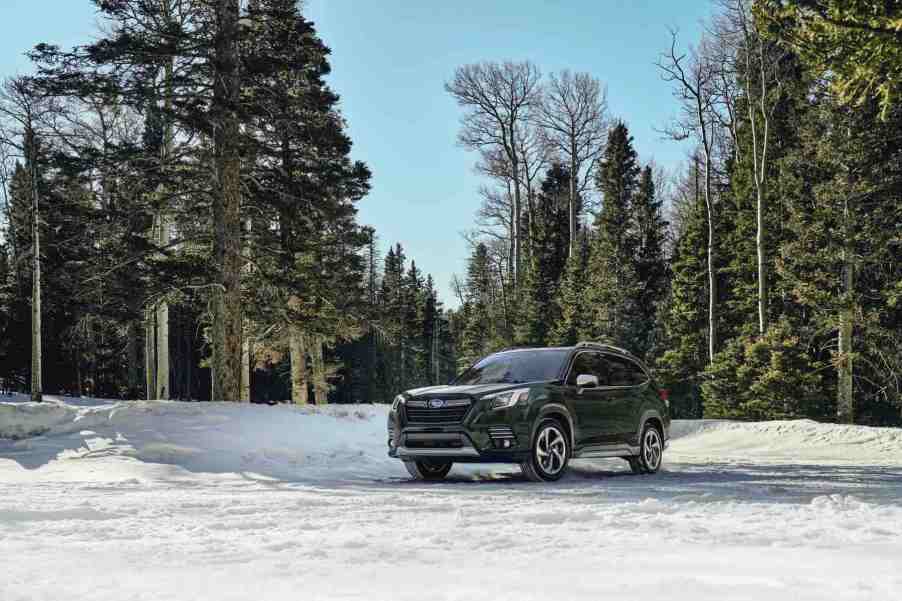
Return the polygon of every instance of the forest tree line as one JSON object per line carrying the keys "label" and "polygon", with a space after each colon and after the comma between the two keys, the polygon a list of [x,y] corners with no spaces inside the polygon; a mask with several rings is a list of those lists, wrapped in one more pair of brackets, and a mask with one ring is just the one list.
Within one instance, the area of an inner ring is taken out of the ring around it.
{"label": "forest tree line", "polygon": [[449,379],[454,367],[448,319],[432,282],[396,244],[381,261],[376,232],[356,222],[356,203],[369,192],[370,169],[350,159],[351,144],[335,93],[326,84],[329,51],[295,0],[124,0],[113,2],[94,0],[101,25],[97,40],[69,49],[41,43],[29,52],[35,74],[6,79],[0,99],[0,167],[4,205],[0,276],[0,376],[8,387],[30,392],[39,401],[42,391],[124,398],[162,398],[309,402],[391,400],[398,388]]}
{"label": "forest tree line", "polygon": [[718,0],[701,39],[689,44],[672,30],[654,67],[673,90],[675,119],[655,125],[666,139],[692,141],[693,150],[681,169],[669,174],[639,160],[627,124],[608,115],[603,86],[592,74],[564,71],[545,78],[532,62],[482,63],[460,67],[445,87],[464,111],[458,141],[478,154],[477,170],[486,177],[466,275],[455,283],[461,307],[452,317],[459,367],[490,351],[514,345],[556,345],[591,339],[625,347],[644,359],[670,394],[673,416],[751,419],[800,418],[878,424],[902,424],[902,105],[899,101],[902,8],[876,3],[849,4],[830,0],[770,1]]}
{"label": "forest tree line", "polygon": [[876,3],[849,6],[838,0],[717,0],[701,40],[664,37],[655,69],[672,88],[674,120],[654,125],[666,138],[693,143],[683,167],[669,172],[638,156],[628,124],[610,114],[600,78],[566,70],[546,76],[530,61],[461,65],[444,86],[463,111],[458,142],[475,153],[484,183],[465,274],[453,283],[458,308],[446,310],[432,282],[397,243],[380,253],[377,233],[356,221],[356,205],[369,191],[370,171],[354,160],[336,95],[326,84],[329,51],[294,0],[95,0],[102,27],[95,41],[68,50],[42,43],[29,52],[36,73],[6,80],[0,105],[0,173],[5,207],[0,265],[0,378],[39,397],[42,390],[137,398],[388,402],[401,389],[447,381],[482,355],[505,347],[555,345],[593,339],[626,347],[644,359],[670,394],[674,417],[801,418],[898,425],[902,400],[902,144],[900,8]]}

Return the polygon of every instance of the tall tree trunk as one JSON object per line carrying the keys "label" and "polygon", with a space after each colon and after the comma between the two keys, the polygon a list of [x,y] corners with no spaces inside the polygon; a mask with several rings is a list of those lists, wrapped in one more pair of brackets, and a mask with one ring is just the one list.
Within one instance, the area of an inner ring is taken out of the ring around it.
{"label": "tall tree trunk", "polygon": [[705,193],[708,227],[707,260],[709,292],[708,307],[708,326],[709,334],[708,355],[709,363],[713,363],[716,350],[716,339],[717,335],[716,320],[716,305],[717,291],[715,265],[715,236],[713,200],[711,196],[711,175],[710,170],[711,152],[706,142],[705,145],[705,170],[704,177]]}
{"label": "tall tree trunk", "polygon": [[314,397],[316,405],[325,405],[328,401],[327,395],[328,391],[328,386],[326,380],[325,368],[323,350],[323,340],[320,336],[313,337],[313,345],[311,351],[313,374]]}
{"label": "tall tree trunk", "polygon": [[253,344],[248,337],[244,337],[242,347],[241,389],[241,396],[240,400],[243,402],[250,402],[251,383],[250,380],[252,360],[251,359],[253,351]]}
{"label": "tall tree trunk", "polygon": [[147,399],[154,399],[156,391],[156,362],[155,343],[156,337],[155,328],[156,312],[152,307],[145,310],[145,351],[144,355],[145,363],[145,394]]}
{"label": "tall tree trunk", "polygon": [[292,399],[295,404],[302,405],[308,404],[308,388],[306,364],[306,358],[307,354],[305,336],[298,326],[290,326],[289,338],[291,373]]}
{"label": "tall tree trunk", "polygon": [[[171,397],[170,382],[170,354],[169,341],[170,335],[169,306],[164,298],[158,302],[156,308],[156,369],[155,373],[156,387],[156,399],[167,399]],[[163,101],[167,119],[164,127],[161,163],[165,167],[172,152],[172,126],[168,118],[168,114],[172,105],[173,83],[172,85],[173,69],[171,58],[164,67],[164,81],[165,95]],[[165,248],[170,242],[170,234],[169,221],[165,205],[166,189],[162,185],[159,191],[161,206],[158,219],[157,242],[160,247]],[[163,8],[166,16],[170,15],[170,5],[169,0],[163,0]]]}
{"label": "tall tree trunk", "polygon": [[139,391],[141,384],[140,380],[141,370],[139,364],[140,358],[140,354],[138,346],[140,337],[140,322],[136,321],[131,321],[128,326],[128,345],[127,349],[128,359],[128,388],[130,396],[134,395]]}
{"label": "tall tree trunk", "polygon": [[516,287],[520,280],[521,235],[520,229],[521,209],[521,192],[519,178],[519,164],[515,154],[512,157],[512,168],[514,195],[514,199],[512,215],[512,232],[513,236],[512,249],[513,281]]}
{"label": "tall tree trunk", "polygon": [[33,246],[32,250],[33,258],[32,319],[31,397],[33,402],[42,402],[42,309],[41,296],[42,290],[41,281],[39,196],[37,172],[35,138],[33,131],[29,127],[26,134],[30,158],[29,162],[32,192],[32,234]]}
{"label": "tall tree trunk", "polygon": [[213,387],[215,400],[238,401],[240,397],[240,384],[242,339],[241,276],[240,159],[238,144],[239,124],[237,112],[240,88],[238,44],[239,0],[216,0],[217,32],[215,54],[214,108],[215,130],[214,140],[218,190],[213,199],[214,257],[218,283],[214,296],[214,337],[213,360],[215,377]]}
{"label": "tall tree trunk", "polygon": [[80,358],[81,354],[80,344],[74,349],[73,356],[73,361],[76,378],[76,390],[72,392],[74,397],[82,397],[82,384],[83,380],[81,362]]}
{"label": "tall tree trunk", "polygon": [[[155,399],[170,399],[170,386],[169,317],[169,306],[164,299],[156,304],[155,313],[155,332],[156,368],[154,372],[155,386]],[[166,214],[162,211],[159,216],[158,239],[159,246],[166,246],[169,242],[169,231]]]}
{"label": "tall tree trunk", "polygon": [[183,312],[184,325],[183,329],[183,333],[185,344],[184,373],[184,393],[185,399],[190,401],[192,398],[192,393],[193,363],[194,359],[192,329],[189,317]]}
{"label": "tall tree trunk", "polygon": [[757,206],[756,213],[757,225],[756,240],[758,283],[758,324],[759,334],[763,335],[766,331],[768,326],[767,321],[767,307],[768,303],[767,292],[767,266],[765,260],[765,253],[764,240],[765,236],[764,213],[764,198],[762,186],[759,186],[757,192]]}
{"label": "tall tree trunk", "polygon": [[577,193],[576,168],[576,162],[577,150],[575,140],[571,139],[571,152],[570,171],[569,194],[569,209],[568,213],[569,229],[569,237],[568,258],[573,256],[575,251],[576,237],[576,215]]}
{"label": "tall tree trunk", "polygon": [[842,253],[842,285],[845,302],[840,311],[839,319],[837,375],[838,379],[837,400],[837,418],[840,423],[854,423],[853,374],[853,363],[851,354],[853,350],[853,329],[854,311],[852,300],[854,289],[854,280],[853,249],[850,242],[849,215],[849,207],[847,199],[844,204],[843,248]]}

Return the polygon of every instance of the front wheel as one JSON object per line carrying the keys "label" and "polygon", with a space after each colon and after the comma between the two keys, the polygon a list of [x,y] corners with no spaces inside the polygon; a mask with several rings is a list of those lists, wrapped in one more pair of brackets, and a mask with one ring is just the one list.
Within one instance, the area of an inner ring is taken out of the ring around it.
{"label": "front wheel", "polygon": [[555,419],[545,419],[540,423],[533,441],[529,460],[521,463],[521,468],[525,476],[530,480],[539,482],[546,481],[555,481],[561,478],[565,471],[570,455],[570,447],[563,426]]}
{"label": "front wheel", "polygon": [[418,480],[422,480],[435,481],[444,479],[449,472],[453,464],[451,461],[436,461],[425,460],[421,461],[404,461],[405,467],[412,477]]}

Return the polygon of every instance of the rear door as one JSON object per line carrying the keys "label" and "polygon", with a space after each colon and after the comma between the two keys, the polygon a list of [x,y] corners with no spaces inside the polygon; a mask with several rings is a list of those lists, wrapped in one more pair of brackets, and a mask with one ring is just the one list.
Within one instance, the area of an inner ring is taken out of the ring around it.
{"label": "rear door", "polygon": [[[615,441],[618,435],[618,429],[616,420],[619,391],[612,390],[604,386],[607,376],[607,368],[603,355],[597,351],[580,351],[573,360],[565,382],[566,394],[574,412],[577,434],[576,440],[578,446],[608,444]],[[578,388],[576,384],[579,375],[592,375],[598,378],[600,387]]]}
{"label": "rear door", "polygon": [[607,387],[611,395],[610,405],[612,430],[612,441],[619,443],[628,443],[634,439],[638,431],[640,414],[649,385],[649,380],[645,373],[639,365],[627,357],[605,353],[604,358],[608,371]]}

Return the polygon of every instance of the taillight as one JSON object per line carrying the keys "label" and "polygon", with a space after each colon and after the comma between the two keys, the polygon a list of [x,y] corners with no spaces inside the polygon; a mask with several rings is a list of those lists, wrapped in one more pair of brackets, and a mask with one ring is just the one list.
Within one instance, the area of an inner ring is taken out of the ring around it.
{"label": "taillight", "polygon": [[669,389],[659,389],[658,392],[659,397],[663,403],[664,402],[669,408]]}

